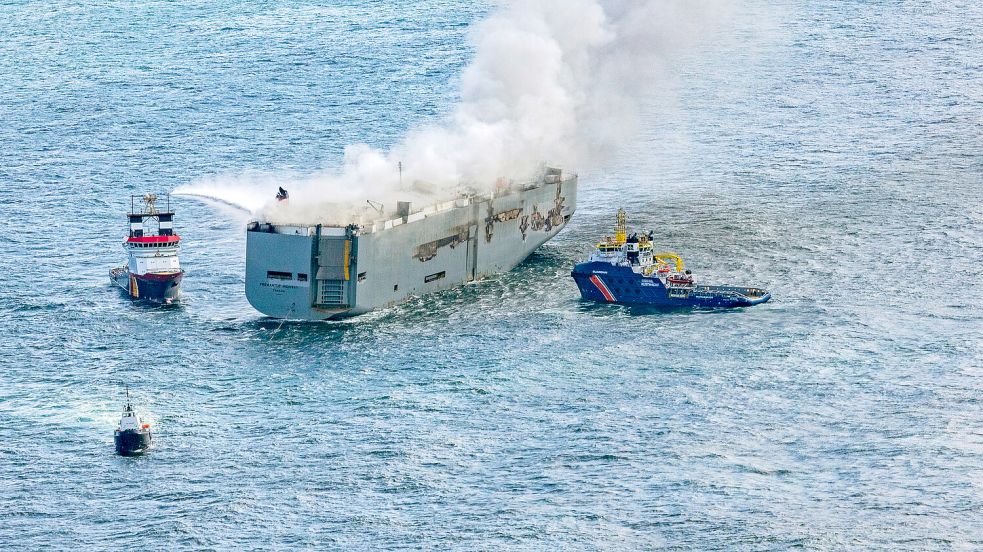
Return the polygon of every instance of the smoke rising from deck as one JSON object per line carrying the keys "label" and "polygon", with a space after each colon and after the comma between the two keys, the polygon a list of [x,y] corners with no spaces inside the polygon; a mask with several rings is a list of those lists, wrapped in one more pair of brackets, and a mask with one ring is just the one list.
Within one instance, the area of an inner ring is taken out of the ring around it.
{"label": "smoke rising from deck", "polygon": [[[710,33],[732,3],[714,0],[520,0],[500,3],[487,18],[475,25],[469,35],[475,56],[461,76],[460,101],[444,120],[413,129],[387,152],[360,143],[345,147],[343,166],[306,175],[253,173],[213,176],[179,188],[174,193],[197,193],[240,204],[271,222],[348,222],[331,220],[348,216],[338,204],[365,205],[367,199],[382,202],[390,210],[398,199],[440,200],[458,194],[464,185],[479,191],[490,188],[499,176],[518,180],[533,179],[544,161],[571,171],[595,168],[635,134],[641,103],[659,95],[661,75],[672,52],[695,43]],[[281,184],[290,191],[291,201],[278,204],[272,197]],[[403,162],[402,176],[396,166]]]}

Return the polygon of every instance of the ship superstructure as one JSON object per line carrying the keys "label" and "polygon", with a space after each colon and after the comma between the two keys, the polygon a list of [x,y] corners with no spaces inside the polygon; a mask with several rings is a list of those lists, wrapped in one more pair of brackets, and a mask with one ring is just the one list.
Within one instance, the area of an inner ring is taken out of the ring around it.
{"label": "ship superstructure", "polygon": [[608,237],[597,244],[586,261],[575,266],[571,274],[578,286],[584,299],[602,302],[649,305],[664,307],[690,307],[727,308],[750,306],[766,302],[772,297],[768,291],[753,287],[696,285],[691,271],[686,269],[680,256],[670,252],[656,252],[653,243],[653,234],[628,234],[627,216],[623,209],[618,210],[614,238]]}
{"label": "ship superstructure", "polygon": [[153,193],[142,196],[131,196],[131,207],[129,216],[129,233],[122,245],[128,256],[126,265],[110,270],[110,276],[112,281],[123,289],[133,298],[169,303],[178,298],[184,273],[179,262],[180,238],[173,230],[173,212],[170,207],[169,196],[165,194],[162,210],[158,209],[159,197]]}
{"label": "ship superstructure", "polygon": [[563,175],[559,169],[549,169],[535,182],[517,183],[500,180],[492,194],[467,193],[458,198],[417,208],[407,202],[398,202],[395,211],[380,210],[373,220],[343,225],[286,225],[255,221],[247,226],[246,277],[246,297],[262,313],[277,318],[319,320],[342,318],[399,303],[410,297],[440,291],[512,269],[536,249],[564,228],[576,209],[577,175]]}

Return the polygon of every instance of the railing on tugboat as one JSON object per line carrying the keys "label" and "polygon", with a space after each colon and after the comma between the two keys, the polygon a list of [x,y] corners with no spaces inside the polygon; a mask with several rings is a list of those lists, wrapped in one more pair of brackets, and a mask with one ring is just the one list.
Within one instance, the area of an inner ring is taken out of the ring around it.
{"label": "railing on tugboat", "polygon": [[756,297],[761,297],[767,294],[767,291],[757,288],[749,288],[726,286],[696,286],[693,290],[694,293],[702,292],[703,293],[711,293],[717,296],[743,298],[748,299]]}
{"label": "railing on tugboat", "polygon": [[[131,204],[130,215],[151,215],[155,216],[161,214],[173,214],[170,207],[169,197],[169,193],[163,194],[164,206],[162,211],[157,208],[157,204],[161,198],[157,194],[131,195]],[[143,203],[145,210],[139,213],[134,209],[138,200]]]}

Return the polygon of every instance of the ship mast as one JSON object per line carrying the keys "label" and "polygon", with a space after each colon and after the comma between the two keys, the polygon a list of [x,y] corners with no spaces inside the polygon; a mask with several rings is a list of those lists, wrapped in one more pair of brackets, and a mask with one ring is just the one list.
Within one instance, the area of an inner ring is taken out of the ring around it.
{"label": "ship mast", "polygon": [[157,213],[156,207],[157,195],[148,193],[143,196],[143,200],[146,207],[145,212],[152,215],[156,215]]}
{"label": "ship mast", "polygon": [[621,245],[625,243],[627,238],[627,222],[628,218],[626,213],[622,207],[618,209],[616,221],[615,244]]}

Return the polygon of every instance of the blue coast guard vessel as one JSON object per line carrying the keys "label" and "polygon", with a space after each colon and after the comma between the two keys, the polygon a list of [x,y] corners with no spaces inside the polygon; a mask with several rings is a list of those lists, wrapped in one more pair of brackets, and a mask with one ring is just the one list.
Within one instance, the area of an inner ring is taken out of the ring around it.
{"label": "blue coast guard vessel", "polygon": [[576,282],[584,299],[602,302],[674,307],[730,308],[750,306],[766,302],[772,297],[767,290],[749,287],[696,285],[690,270],[685,270],[682,259],[676,253],[654,252],[651,235],[627,234],[627,216],[622,208],[618,210],[615,237],[599,242],[587,261],[575,266],[571,274]]}
{"label": "blue coast guard vessel", "polygon": [[[152,193],[140,197],[143,206],[140,211],[136,211],[136,196],[131,196],[131,207],[129,215],[129,234],[122,246],[128,255],[127,264],[110,270],[110,280],[136,299],[146,300],[162,303],[170,303],[178,298],[184,273],[180,266],[178,254],[180,238],[173,230],[173,218],[174,212],[170,209],[169,196],[165,196],[165,205],[162,211],[157,208],[158,197]],[[156,221],[157,229],[156,234],[144,225],[151,221]]]}

